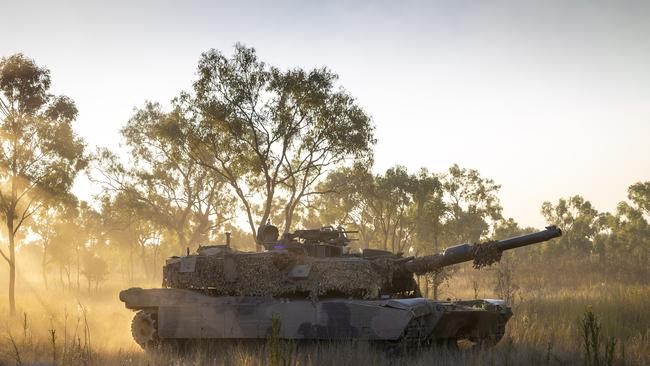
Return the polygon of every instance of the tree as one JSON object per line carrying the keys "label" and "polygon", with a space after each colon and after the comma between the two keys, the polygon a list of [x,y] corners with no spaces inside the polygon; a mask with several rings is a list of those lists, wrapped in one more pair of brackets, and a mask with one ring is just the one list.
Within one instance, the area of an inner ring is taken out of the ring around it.
{"label": "tree", "polygon": [[[516,263],[526,259],[532,266],[533,264],[540,263],[545,243],[541,245],[533,245],[520,248],[516,250],[507,251],[502,253],[503,257],[503,265],[497,264],[497,277],[508,273],[509,269],[514,268],[510,262],[514,258]],[[498,220],[495,224],[491,240],[501,240],[514,237],[533,233],[539,231],[538,229],[531,227],[523,227],[512,218]],[[502,269],[506,272],[501,272]]]}
{"label": "tree", "polygon": [[[231,186],[243,207],[251,232],[255,236],[258,226],[268,220],[274,200],[278,194],[284,193],[284,232],[291,229],[294,210],[307,197],[324,193],[315,189],[320,178],[332,168],[350,159],[369,159],[374,142],[373,129],[370,119],[349,94],[336,86],[337,75],[324,68],[307,71],[299,68],[284,71],[266,64],[258,59],[255,50],[238,44],[232,57],[228,58],[215,49],[202,54],[198,68],[199,79],[194,84],[195,96],[182,98],[194,127],[189,137],[192,154],[195,160],[217,172]],[[256,213],[253,195],[261,196],[260,210]]]}
{"label": "tree", "polygon": [[382,249],[397,252],[402,252],[413,235],[413,223],[412,216],[409,216],[409,207],[412,203],[412,180],[405,167],[397,166],[387,170],[384,175],[379,175],[369,184],[362,188],[363,200],[362,206],[365,212],[370,211],[373,217],[373,224],[379,235]]}
{"label": "tree", "polygon": [[[47,266],[50,262],[59,266],[59,275],[62,288],[66,287],[65,279],[67,279],[67,288],[73,288],[73,279],[77,289],[81,289],[82,261],[82,255],[86,250],[93,249],[103,240],[103,229],[99,214],[85,201],[79,202],[74,196],[69,195],[67,200],[55,206],[51,205],[39,212],[30,226],[31,232],[39,237],[38,241],[43,249],[42,266]],[[44,282],[48,278],[44,275]]]}
{"label": "tree", "polygon": [[646,182],[639,182],[632,185],[628,188],[628,198],[635,204],[637,209],[644,215],[647,217],[650,217],[650,181]]}
{"label": "tree", "polygon": [[541,212],[545,219],[550,223],[559,227],[563,230],[563,235],[558,241],[558,245],[553,247],[562,247],[565,249],[585,253],[590,253],[593,248],[593,241],[602,228],[604,221],[603,216],[592,206],[591,202],[578,195],[567,198],[563,198],[559,199],[557,204],[553,205],[547,201],[542,204]]}
{"label": "tree", "polygon": [[304,227],[316,227],[326,225],[340,225],[349,230],[358,231],[359,242],[366,249],[369,244],[378,240],[374,231],[373,216],[364,210],[364,204],[366,188],[374,183],[375,178],[366,164],[356,164],[350,167],[344,166],[330,172],[318,185],[316,189],[327,194],[313,196],[308,198],[305,203],[308,209],[308,214],[303,223]]}
{"label": "tree", "polygon": [[87,281],[88,288],[88,292],[91,293],[91,288],[93,281],[95,284],[95,291],[98,291],[100,284],[105,281],[107,276],[109,272],[108,264],[106,260],[94,254],[90,250],[85,250],[82,259],[82,272]]}
{"label": "tree", "polygon": [[[134,255],[140,255],[143,272],[147,276],[146,249],[152,242],[157,242],[161,235],[160,228],[142,213],[142,204],[127,193],[119,191],[113,195],[103,195],[101,212],[102,222],[106,237],[112,248],[117,251],[120,259],[121,271],[122,276],[132,282],[135,276],[135,270]],[[173,236],[177,235],[170,230]],[[155,275],[152,270],[152,277]],[[176,252],[180,252],[177,247]]]}
{"label": "tree", "polygon": [[137,214],[174,233],[177,237],[180,248],[194,247],[208,239],[209,235],[233,216],[234,202],[222,177],[209,168],[194,161],[183,147],[183,137],[187,135],[188,124],[178,107],[169,113],[163,112],[159,104],[147,103],[144,108],[138,110],[121,131],[123,137],[130,151],[130,161],[128,169],[121,163],[116,155],[105,149],[99,151],[98,158],[98,171],[101,176],[99,180],[103,185],[107,193],[122,195],[124,200]]}
{"label": "tree", "polygon": [[429,173],[427,169],[421,168],[417,175],[412,176],[411,191],[414,204],[414,208],[416,240],[416,245],[421,246],[433,246],[433,251],[438,252],[438,239],[440,232],[441,221],[446,207],[442,199],[442,186],[438,176],[434,174]]}
{"label": "tree", "polygon": [[84,167],[84,142],[73,132],[72,123],[77,115],[77,110],[72,100],[64,96],[54,96],[49,93],[51,80],[49,70],[38,66],[34,61],[21,54],[17,54],[0,60],[0,213],[4,219],[9,241],[7,254],[3,249],[0,253],[9,266],[9,305],[11,315],[15,314],[16,235],[26,221],[45,204],[47,200],[54,200],[68,191],[78,171]]}
{"label": "tree", "polygon": [[[444,221],[447,213],[448,207],[443,198],[442,184],[438,175],[429,173],[426,169],[422,168],[417,175],[412,178],[412,187],[414,206],[415,239],[413,243],[416,255],[427,255],[437,253],[441,250],[440,245],[440,240],[445,231]],[[451,277],[453,269],[444,268],[418,277],[420,287],[424,289],[424,296],[428,297],[431,288],[433,299],[438,299],[440,285],[445,281]]]}
{"label": "tree", "polygon": [[34,214],[34,218],[31,222],[30,231],[38,237],[36,242],[42,250],[41,265],[41,270],[44,284],[47,289],[48,285],[48,265],[51,260],[51,255],[50,251],[52,242],[57,235],[57,229],[62,223],[70,221],[72,215],[72,211],[76,209],[77,203],[76,199],[70,194],[67,199],[51,204]]}
{"label": "tree", "polygon": [[631,185],[628,189],[628,198],[630,202],[623,201],[619,203],[615,214],[604,214],[605,229],[593,241],[602,259],[609,258],[610,262],[623,263],[620,269],[636,278],[644,279],[648,277],[648,263],[650,259],[650,225],[646,218],[650,216],[650,182],[641,182]]}
{"label": "tree", "polygon": [[454,164],[442,178],[442,184],[448,208],[447,231],[451,243],[476,242],[488,234],[490,227],[490,222],[495,222],[502,218],[501,214],[502,210],[497,195],[500,186],[490,179],[482,178],[477,170],[461,168]]}
{"label": "tree", "polygon": [[398,166],[389,169],[382,175],[374,175],[368,171],[366,166],[357,166],[350,168],[343,168],[330,173],[317,189],[334,192],[320,197],[315,207],[319,212],[319,216],[324,219],[322,223],[331,224],[335,222],[342,224],[351,224],[351,229],[359,230],[365,245],[375,242],[384,250],[391,250],[395,252],[403,251],[414,235],[414,222],[411,207],[413,201],[414,177],[410,176],[404,167]]}

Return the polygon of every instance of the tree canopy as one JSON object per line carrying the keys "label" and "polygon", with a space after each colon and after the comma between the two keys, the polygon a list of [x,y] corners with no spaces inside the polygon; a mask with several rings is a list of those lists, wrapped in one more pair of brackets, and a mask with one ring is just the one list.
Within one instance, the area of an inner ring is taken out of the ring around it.
{"label": "tree canopy", "polygon": [[[194,94],[179,98],[178,102],[187,113],[191,128],[188,134],[189,149],[194,160],[216,172],[231,186],[244,210],[252,234],[256,233],[257,227],[269,219],[274,200],[280,194],[284,199],[284,232],[292,227],[293,213],[305,197],[322,193],[315,188],[319,179],[331,168],[348,160],[370,159],[375,141],[370,118],[347,92],[336,85],[337,75],[325,68],[305,70],[299,68],[284,70],[268,65],[259,59],[254,49],[236,44],[233,56],[228,57],[214,49],[202,54],[198,68],[199,79],[194,83]],[[253,195],[260,197],[258,207],[253,199]]]}
{"label": "tree canopy", "polygon": [[3,249],[0,253],[10,267],[9,299],[11,312],[15,312],[14,288],[15,280],[15,236],[29,218],[49,202],[55,200],[68,192],[77,174],[86,164],[83,141],[73,132],[72,123],[77,116],[78,111],[73,101],[65,96],[55,96],[49,93],[51,83],[50,72],[22,54],[17,54],[0,60],[0,213],[4,217],[9,240],[8,255]]}

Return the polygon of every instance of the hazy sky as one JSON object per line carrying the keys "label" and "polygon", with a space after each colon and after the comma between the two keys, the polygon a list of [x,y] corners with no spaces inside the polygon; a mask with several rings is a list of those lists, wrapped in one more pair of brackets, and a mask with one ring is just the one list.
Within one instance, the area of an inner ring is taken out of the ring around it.
{"label": "hazy sky", "polygon": [[[578,193],[591,200],[599,210],[614,210],[630,183],[650,179],[650,1],[403,1],[369,2],[339,1],[253,2],[219,3],[215,1],[21,1],[0,0],[0,56],[22,52],[51,69],[54,92],[68,95],[76,101],[80,114],[76,127],[91,147],[98,145],[119,149],[119,129],[145,100],[166,102],[181,90],[189,88],[200,53],[212,47],[230,53],[236,41],[256,48],[261,59],[282,67],[313,67],[326,65],[339,74],[341,83],[373,117],[377,127],[376,170],[380,172],[397,163],[414,171],[423,166],[438,173],[454,163],[476,170],[502,184],[501,197],[505,214],[527,225],[543,226],[539,210],[542,202]],[[82,181],[74,189],[86,198],[94,189]]]}

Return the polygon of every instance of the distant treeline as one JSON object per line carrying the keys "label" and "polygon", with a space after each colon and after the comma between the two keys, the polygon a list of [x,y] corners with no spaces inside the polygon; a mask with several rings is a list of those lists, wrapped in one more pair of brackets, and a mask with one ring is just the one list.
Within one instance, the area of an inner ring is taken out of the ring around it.
{"label": "distant treeline", "polygon": [[[213,49],[201,55],[192,91],[183,91],[167,105],[147,102],[120,129],[125,150],[118,153],[100,148],[91,152],[72,127],[78,111],[72,99],[50,94],[50,72],[20,53],[0,60],[0,212],[4,225],[4,238],[0,253],[8,265],[10,309],[15,309],[14,295],[17,257],[38,258],[43,285],[92,290],[112,276],[131,281],[138,279],[158,280],[165,257],[223,240],[224,231],[233,234],[233,245],[242,250],[255,250],[256,229],[269,220],[284,232],[300,227],[318,227],[332,224],[359,231],[354,247],[371,247],[417,255],[431,254],[449,245],[512,236],[535,230],[520,227],[513,218],[504,218],[498,197],[499,185],[475,171],[454,165],[440,174],[422,169],[415,174],[398,165],[379,175],[371,173],[375,142],[373,121],[337,82],[337,75],[325,68],[280,70],[259,60],[254,49],[238,45],[230,58]],[[553,244],[534,247],[522,252],[528,258],[550,260],[567,255],[605,266],[648,273],[650,246],[650,182],[633,184],[615,213],[600,213],[580,195],[543,204],[541,211],[547,222],[560,226],[566,234]],[[69,189],[79,174],[87,174],[102,192],[91,202],[80,201]]]}

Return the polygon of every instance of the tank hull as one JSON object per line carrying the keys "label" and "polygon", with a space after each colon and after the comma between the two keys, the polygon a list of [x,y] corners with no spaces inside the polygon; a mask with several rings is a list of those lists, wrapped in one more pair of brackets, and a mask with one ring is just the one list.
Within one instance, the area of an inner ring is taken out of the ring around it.
{"label": "tank hull", "polygon": [[512,314],[510,309],[501,300],[484,300],[441,302],[421,298],[370,300],[339,298],[329,298],[317,300],[246,296],[212,296],[196,291],[180,289],[151,289],[131,288],[120,293],[120,299],[129,309],[145,311],[156,319],[154,326],[158,339],[226,339],[231,340],[264,339],[270,337],[274,316],[281,321],[280,337],[285,339],[300,340],[356,340],[427,343],[448,340],[491,341],[495,343],[503,336],[505,325]]}

